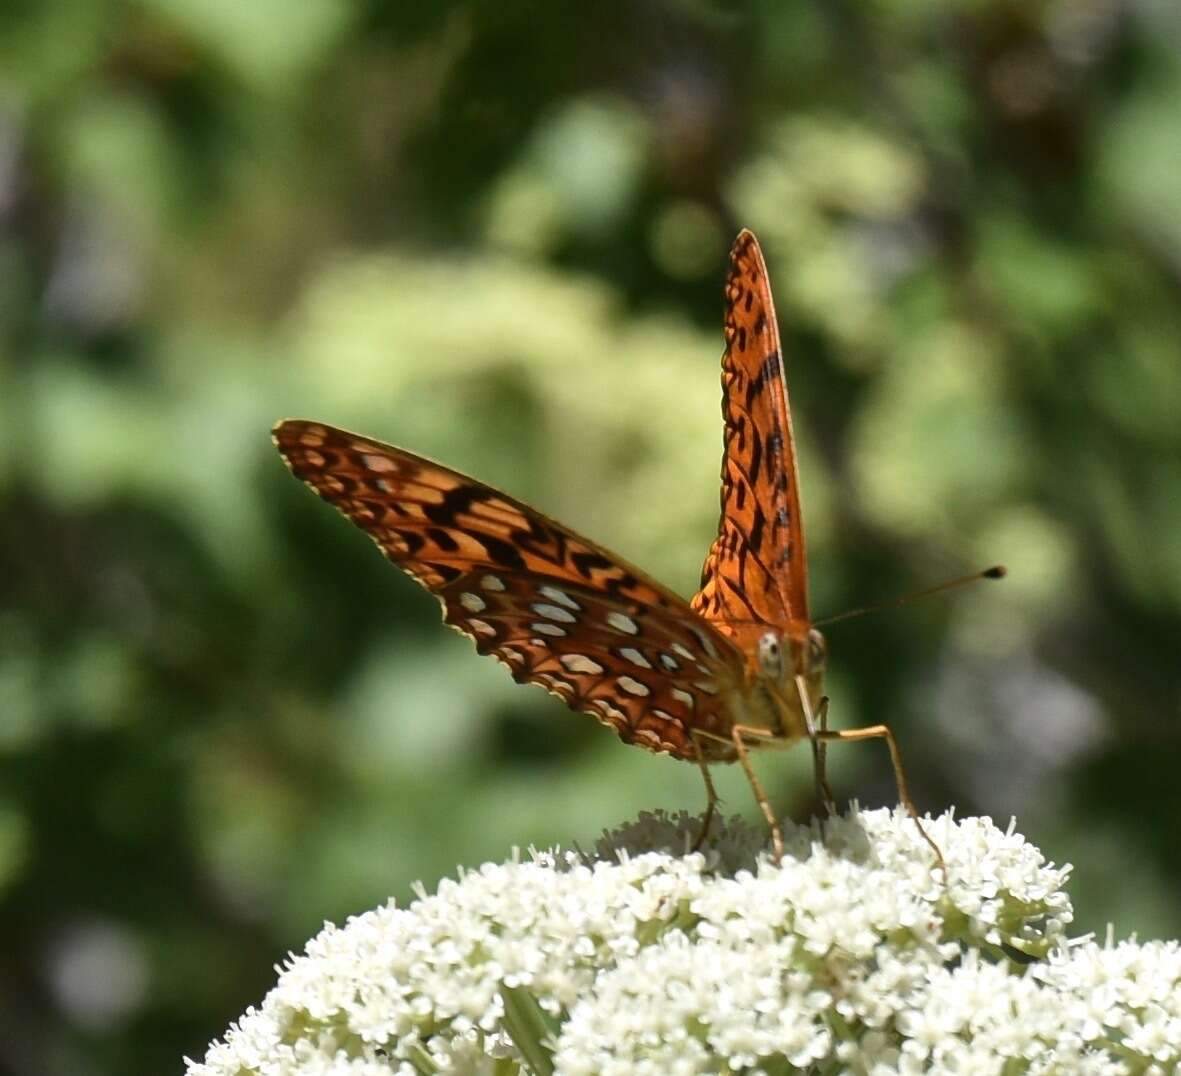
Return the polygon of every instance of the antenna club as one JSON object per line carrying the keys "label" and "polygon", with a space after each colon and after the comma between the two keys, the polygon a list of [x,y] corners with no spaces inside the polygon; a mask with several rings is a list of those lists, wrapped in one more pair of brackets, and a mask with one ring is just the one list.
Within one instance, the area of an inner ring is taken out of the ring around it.
{"label": "antenna club", "polygon": [[1002,565],[997,565],[984,570],[981,574],[983,578],[992,579],[1003,579],[1007,574],[1007,569]]}

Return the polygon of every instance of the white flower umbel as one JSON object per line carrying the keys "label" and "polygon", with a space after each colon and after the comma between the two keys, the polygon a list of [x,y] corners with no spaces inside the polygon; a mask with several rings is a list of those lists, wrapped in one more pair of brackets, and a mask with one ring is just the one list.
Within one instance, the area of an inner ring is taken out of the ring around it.
{"label": "white flower umbel", "polygon": [[779,1073],[1158,1074],[1181,1072],[1181,952],[1176,944],[1068,944],[1067,868],[1055,868],[1022,837],[982,819],[940,818],[927,824],[947,862],[946,882],[912,821],[902,811],[853,811],[809,828],[785,825],[786,854],[777,866],[762,851],[765,833],[736,821],[720,827],[701,854],[687,853],[700,819],[647,816],[601,840],[596,854],[536,853],[522,861],[485,865],[400,908],[388,906],[325,929],[285,969],[259,1009],[251,1009],[188,1070],[189,1076],[308,1074],[549,1073],[577,1076]]}

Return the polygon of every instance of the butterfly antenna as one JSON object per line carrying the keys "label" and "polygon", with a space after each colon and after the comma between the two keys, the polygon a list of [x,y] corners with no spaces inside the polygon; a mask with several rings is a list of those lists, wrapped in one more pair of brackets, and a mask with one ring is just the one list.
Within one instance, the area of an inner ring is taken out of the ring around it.
{"label": "butterfly antenna", "polygon": [[1005,577],[1006,571],[1004,566],[997,565],[965,576],[956,578],[928,588],[877,604],[857,608],[813,622],[813,626],[818,627],[864,615],[869,613],[910,604],[916,601],[941,593],[983,580],[997,580]]}

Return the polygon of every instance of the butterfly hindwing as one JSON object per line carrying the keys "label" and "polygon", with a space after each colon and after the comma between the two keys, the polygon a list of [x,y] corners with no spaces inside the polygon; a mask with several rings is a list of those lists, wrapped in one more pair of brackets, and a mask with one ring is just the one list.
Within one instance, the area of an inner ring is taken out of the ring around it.
{"label": "butterfly hindwing", "polygon": [[[695,758],[699,743],[708,758],[729,758],[726,692],[743,678],[743,657],[733,644],[689,608],[682,599],[618,558],[511,497],[452,470],[392,446],[316,422],[290,420],[275,426],[274,441],[293,472],[372,537],[387,557],[441,599],[445,621],[471,637],[480,651],[500,659],[518,681],[540,684],[573,709],[589,713],[616,730],[624,740],[683,758]],[[707,734],[693,738],[690,728]]]}
{"label": "butterfly hindwing", "polygon": [[729,728],[722,692],[735,675],[724,640],[696,618],[689,620],[677,609],[622,602],[610,593],[526,573],[489,571],[468,574],[438,592],[445,605],[445,620],[473,638],[479,651],[499,658],[518,681],[539,683],[575,710],[589,713],[614,728],[624,740],[681,757],[695,757],[688,729],[695,728],[725,738]]}
{"label": "butterfly hindwing", "polygon": [[795,453],[784,375],[783,356],[765,263],[755,236],[744,229],[732,248],[726,289],[725,348],[722,361],[724,445],[720,530],[704,564],[700,590],[691,603],[692,608],[725,631],[726,622],[753,622],[797,629],[809,623],[806,564]]}

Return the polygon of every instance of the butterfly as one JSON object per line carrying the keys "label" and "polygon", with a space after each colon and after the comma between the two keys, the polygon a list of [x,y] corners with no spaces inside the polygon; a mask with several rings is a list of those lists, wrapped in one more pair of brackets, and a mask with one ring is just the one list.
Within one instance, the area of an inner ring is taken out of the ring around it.
{"label": "butterfly", "polygon": [[707,764],[740,761],[769,825],[776,859],[783,848],[779,825],[748,758],[751,748],[784,747],[808,738],[813,746],[817,783],[828,805],[833,801],[824,774],[824,744],[831,740],[884,738],[889,746],[903,802],[917,821],[894,739],[887,726],[829,731],[823,687],[826,642],[809,617],[807,566],[797,466],[779,333],[764,259],[754,234],[743,229],[731,249],[726,287],[722,372],[723,451],[720,528],[704,562],[699,591],[689,602],[621,558],[506,493],[408,451],[316,421],[284,420],[273,429],[274,442],[293,474],[370,535],[385,556],[440,599],[444,620],[506,666],[515,680],[542,686],[575,711],[586,712],[614,730],[623,741],[699,764],[706,781],[708,804],[699,844],[718,804]]}

